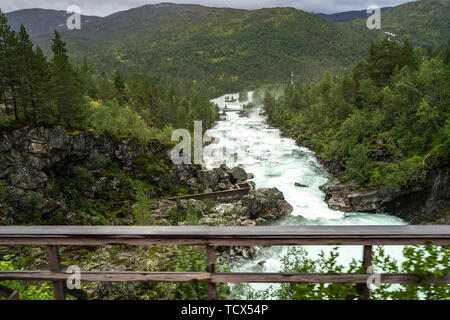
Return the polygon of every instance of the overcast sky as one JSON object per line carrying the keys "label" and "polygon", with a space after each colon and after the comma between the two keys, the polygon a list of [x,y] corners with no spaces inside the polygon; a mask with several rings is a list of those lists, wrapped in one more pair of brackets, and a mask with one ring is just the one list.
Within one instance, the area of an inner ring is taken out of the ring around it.
{"label": "overcast sky", "polygon": [[366,9],[370,5],[377,5],[381,7],[398,5],[413,0],[175,0],[171,1],[135,0],[118,0],[114,1],[110,0],[0,0],[0,7],[4,13],[20,9],[33,8],[55,9],[64,10],[70,5],[77,5],[81,8],[82,14],[89,15],[105,16],[115,12],[141,6],[147,4],[154,4],[162,2],[185,3],[193,3],[217,7],[227,7],[247,9],[256,9],[266,7],[288,6],[311,12],[333,13],[345,11]]}

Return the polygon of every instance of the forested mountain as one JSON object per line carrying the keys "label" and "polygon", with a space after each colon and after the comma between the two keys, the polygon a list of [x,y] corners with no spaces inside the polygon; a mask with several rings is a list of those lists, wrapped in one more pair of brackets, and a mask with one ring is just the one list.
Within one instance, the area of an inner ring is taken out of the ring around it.
{"label": "forested mountain", "polygon": [[99,132],[118,138],[130,137],[145,142],[157,137],[163,139],[169,135],[172,127],[192,128],[194,119],[202,120],[204,129],[210,127],[217,117],[216,109],[209,101],[206,94],[198,87],[187,95],[182,95],[173,87],[168,87],[152,81],[145,76],[130,74],[123,76],[117,70],[111,75],[104,77],[94,73],[86,60],[78,68],[69,62],[66,45],[62,40],[59,33],[55,30],[51,44],[52,58],[48,59],[39,47],[34,48],[25,27],[21,25],[19,33],[12,30],[5,15],[0,10],[0,105],[0,128],[14,128],[26,125],[41,125],[52,126],[59,125],[69,129],[82,129],[91,128]]}
{"label": "forested mountain", "polygon": [[[353,21],[359,19],[366,19],[371,15],[367,13],[367,10],[358,10],[356,11],[351,11],[341,12],[333,14],[328,14],[318,13],[318,15],[329,21],[338,23],[343,22],[348,22]],[[385,7],[381,8],[381,13],[383,13],[387,10],[391,8],[392,7]]]}
{"label": "forested mountain", "polygon": [[[418,1],[410,2],[394,7],[382,14],[381,26],[383,32],[390,32],[396,35],[396,39],[400,41],[409,40],[410,44],[415,46],[430,47],[437,47],[446,44],[450,36],[450,1],[446,0],[420,0]],[[366,20],[356,22],[365,25]]]}
{"label": "forested mountain", "polygon": [[[48,34],[52,34],[54,30],[61,31],[67,30],[66,24],[67,18],[72,14],[68,14],[63,10],[56,10],[35,8],[33,9],[24,9],[6,13],[10,26],[15,31],[20,31],[20,25],[23,24],[31,38],[41,35]],[[96,21],[102,18],[95,16],[89,16],[81,15],[81,23],[84,24]]]}
{"label": "forested mountain", "polygon": [[[311,79],[325,70],[337,71],[360,59],[368,51],[370,40],[378,37],[378,32],[368,30],[363,27],[350,27],[329,22],[315,15],[291,8],[277,8],[249,11],[206,7],[195,5],[160,4],[146,6],[117,13],[96,22],[84,25],[81,31],[70,31],[62,34],[74,62],[79,63],[84,55],[100,71],[107,72],[118,69],[124,72],[140,72],[161,77],[169,76],[190,81],[204,80],[210,85],[226,90],[230,90],[255,83],[288,81],[292,70],[300,79]],[[44,36],[35,40],[47,53],[49,46],[49,36]]]}
{"label": "forested mountain", "polygon": [[[245,10],[165,3],[145,6],[115,13],[106,17],[82,24],[82,29],[62,32],[62,38],[67,44],[71,60],[76,64],[80,64],[85,56],[95,70],[109,75],[117,69],[124,73],[132,72],[145,74],[157,79],[170,79],[171,83],[178,82],[187,85],[194,83],[205,83],[211,88],[219,88],[225,91],[236,90],[265,83],[287,83],[292,71],[299,81],[316,79],[326,70],[332,73],[343,70],[364,57],[368,52],[370,41],[379,41],[385,31],[393,32],[402,40],[408,38],[412,44],[427,46],[438,46],[446,43],[450,28],[448,20],[449,2],[441,0],[422,0],[395,7],[384,12],[382,18],[382,30],[367,30],[364,19],[345,23],[336,23],[325,20],[341,21],[360,17],[365,11],[343,13],[322,18],[318,15],[291,8],[274,8],[249,11]],[[50,54],[50,34],[31,38],[46,54]]]}

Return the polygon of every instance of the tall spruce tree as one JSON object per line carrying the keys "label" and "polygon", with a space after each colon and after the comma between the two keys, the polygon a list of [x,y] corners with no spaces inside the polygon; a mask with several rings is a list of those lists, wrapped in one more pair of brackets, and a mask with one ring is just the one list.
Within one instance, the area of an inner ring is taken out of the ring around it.
{"label": "tall spruce tree", "polygon": [[51,107],[50,88],[50,81],[51,77],[49,64],[43,52],[40,47],[37,47],[33,55],[32,65],[33,73],[32,75],[33,79],[33,94],[32,99],[33,117],[35,123],[40,122],[50,124],[55,121],[55,115],[52,111]]}
{"label": "tall spruce tree", "polygon": [[62,41],[59,33],[55,30],[55,35],[52,41],[53,60],[52,61],[51,89],[55,107],[56,117],[59,123],[71,128],[81,127],[84,123],[86,115],[86,104],[83,97],[80,80],[74,68],[68,59],[66,47],[65,43]]}
{"label": "tall spruce tree", "polygon": [[17,96],[16,89],[18,85],[18,80],[16,70],[17,63],[16,59],[16,55],[14,51],[17,45],[17,37],[15,32],[11,30],[6,16],[0,9],[0,62],[1,60],[0,69],[0,86],[2,89],[2,93],[8,114],[9,114],[8,105],[8,95],[11,96],[10,100],[12,100],[15,120],[19,120],[19,112],[17,104]]}
{"label": "tall spruce tree", "polygon": [[17,71],[19,83],[18,94],[19,99],[22,109],[24,113],[24,117],[26,122],[30,121],[29,109],[34,107],[33,106],[33,45],[26,31],[25,27],[21,24],[20,29],[18,36],[18,45],[16,50],[18,63],[17,66]]}

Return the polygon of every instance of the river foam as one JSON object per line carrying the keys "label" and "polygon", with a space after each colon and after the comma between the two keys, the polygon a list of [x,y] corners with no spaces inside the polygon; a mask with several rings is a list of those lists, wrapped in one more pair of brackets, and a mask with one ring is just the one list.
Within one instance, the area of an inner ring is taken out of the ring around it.
{"label": "river foam", "polygon": [[[260,105],[248,111],[248,116],[241,116],[235,112],[229,112],[211,129],[206,134],[219,139],[204,149],[204,157],[205,165],[209,168],[218,167],[222,162],[231,167],[236,166],[242,166],[246,171],[254,174],[254,180],[257,188],[268,187],[275,187],[282,191],[286,199],[294,208],[292,215],[276,222],[277,225],[401,225],[406,224],[403,220],[390,214],[346,213],[329,209],[324,200],[326,195],[318,188],[328,181],[331,177],[316,160],[314,152],[306,148],[298,146],[293,139],[282,137],[280,130],[268,125]],[[233,271],[250,271],[275,272],[280,271],[281,266],[280,259],[287,251],[289,247],[271,247],[270,250],[261,250],[261,254],[254,260],[236,264]],[[341,246],[339,262],[343,264],[349,263],[353,258],[361,259],[362,253],[362,246]],[[212,100],[221,109],[229,108],[234,109],[241,108],[251,101],[230,103],[225,101],[225,97],[238,98],[239,94],[229,94]],[[330,247],[304,246],[310,256],[315,258],[321,250],[328,251]],[[397,258],[401,258],[401,247],[386,247],[386,252]],[[295,187],[296,182],[308,187]],[[266,285],[254,285],[255,288],[264,288]],[[266,261],[262,268],[256,263]],[[250,100],[253,93],[249,93]]]}

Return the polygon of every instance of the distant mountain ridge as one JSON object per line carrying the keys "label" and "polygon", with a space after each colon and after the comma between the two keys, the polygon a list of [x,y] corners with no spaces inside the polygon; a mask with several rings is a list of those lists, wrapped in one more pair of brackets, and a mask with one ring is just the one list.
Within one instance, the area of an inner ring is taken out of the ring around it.
{"label": "distant mountain ridge", "polygon": [[[67,12],[63,10],[57,10],[33,8],[34,9],[24,9],[6,13],[10,26],[11,24],[12,29],[18,31],[22,23],[31,37],[34,37],[51,33],[55,30],[62,32],[67,31],[66,20],[72,14],[67,14]],[[81,23],[84,24],[97,21],[101,19],[101,17],[93,16],[89,16],[81,15]]]}
{"label": "distant mountain ridge", "polygon": [[[158,78],[178,79],[186,83],[204,81],[209,85],[226,90],[236,90],[245,86],[289,81],[292,71],[298,81],[310,80],[321,76],[325,71],[336,72],[344,70],[367,55],[371,41],[378,41],[388,32],[396,33],[398,41],[408,39],[413,45],[438,46],[446,43],[450,33],[449,0],[421,0],[390,8],[384,8],[382,16],[382,30],[368,30],[365,23],[367,14],[364,10],[328,15],[318,15],[291,8],[269,8],[257,10],[247,10],[227,8],[217,8],[198,5],[163,3],[120,11],[105,17],[83,17],[82,30],[64,30],[65,19],[61,11],[55,11],[59,18],[49,27],[36,28],[29,21],[33,41],[49,55],[52,35],[39,33],[52,28],[61,27],[62,38],[67,42],[70,58],[76,63],[81,63],[83,56],[100,72],[110,73],[116,70],[126,73],[143,73]],[[8,14],[11,24],[17,27],[17,18],[26,15],[13,12]],[[50,16],[37,12],[43,16],[40,22],[45,23]],[[331,21],[344,21],[339,24]]]}
{"label": "distant mountain ridge", "polygon": [[[349,22],[360,19],[364,19],[370,16],[372,14],[368,14],[366,10],[359,10],[355,11],[349,11],[332,14],[316,13],[320,16],[329,21],[338,23]],[[382,7],[384,8],[380,8],[381,13],[383,13],[390,9],[392,7]]]}
{"label": "distant mountain ridge", "polygon": [[[79,63],[84,55],[100,72],[110,72],[117,69],[123,72],[145,73],[160,78],[168,77],[181,79],[189,82],[204,81],[217,88],[233,90],[262,81],[274,83],[289,80],[292,70],[299,81],[313,79],[327,70],[335,72],[349,66],[363,57],[369,48],[370,42],[379,38],[380,33],[371,31],[364,27],[350,27],[330,22],[314,14],[291,8],[271,8],[256,10],[245,10],[225,8],[214,8],[197,5],[165,5],[150,5],[119,12],[83,26],[81,30],[70,31],[62,33],[74,62]],[[34,38],[35,43],[41,46],[45,52],[50,52],[50,35]]]}

